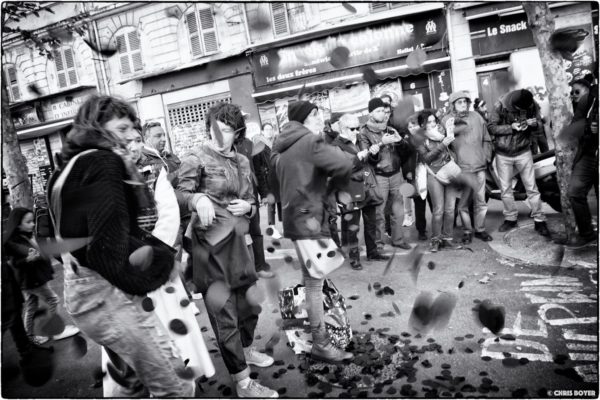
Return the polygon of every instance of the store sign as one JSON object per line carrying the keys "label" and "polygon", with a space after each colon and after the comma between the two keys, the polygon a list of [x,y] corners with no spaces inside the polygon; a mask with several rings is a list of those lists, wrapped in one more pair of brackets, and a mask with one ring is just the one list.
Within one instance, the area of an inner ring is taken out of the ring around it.
{"label": "store sign", "polygon": [[445,113],[447,111],[449,96],[452,91],[451,76],[450,69],[441,71],[437,71],[430,74],[432,94],[433,94],[432,105],[435,109],[443,109]]}
{"label": "store sign", "polygon": [[[573,54],[573,61],[565,61],[567,74],[567,79],[569,83],[573,80],[581,79],[588,74],[593,73],[594,55],[594,40],[591,34],[584,39],[583,43]],[[580,29],[590,33],[592,29],[592,25],[582,25],[580,26],[574,26],[573,29]]]}
{"label": "store sign", "polygon": [[62,96],[56,99],[53,99],[45,103],[43,107],[43,113],[46,121],[63,119],[75,116],[81,104],[83,104],[88,95],[80,96]]}
{"label": "store sign", "polygon": [[497,53],[522,48],[530,47],[535,45],[532,34],[528,27],[527,16],[523,13],[502,17],[497,15],[492,17],[473,20],[469,22],[470,26],[472,49],[474,55],[484,55]]}
{"label": "store sign", "polygon": [[407,56],[411,52],[417,48],[422,48],[428,51],[442,48],[442,39],[446,30],[446,22],[443,14],[440,10],[432,13],[407,16],[400,20],[387,24],[345,33],[279,49],[273,49],[257,53],[252,56],[254,68],[254,77],[256,86],[262,86],[324,73],[340,69],[338,62],[334,61],[338,68],[331,64],[331,55],[334,49],[344,47],[348,50],[348,60],[342,68],[353,67],[384,60]]}

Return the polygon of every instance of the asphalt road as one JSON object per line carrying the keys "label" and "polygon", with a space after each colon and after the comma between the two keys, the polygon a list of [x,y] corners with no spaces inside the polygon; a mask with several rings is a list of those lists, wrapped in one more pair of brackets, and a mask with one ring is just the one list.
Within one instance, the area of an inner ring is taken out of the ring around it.
{"label": "asphalt road", "polygon": [[[384,276],[385,262],[363,262],[364,271],[354,271],[346,264],[332,274],[331,279],[346,298],[348,313],[354,333],[355,354],[361,365],[354,364],[338,367],[307,363],[302,355],[296,355],[288,345],[285,335],[280,331],[281,319],[276,302],[269,296],[259,320],[255,343],[260,350],[275,335],[282,337],[272,351],[277,364],[268,368],[252,368],[259,380],[288,397],[500,397],[572,397],[598,397],[597,361],[598,329],[597,270],[578,266],[568,268],[516,263],[498,254],[486,244],[476,239],[468,249],[442,251],[435,254],[424,253],[418,272],[413,269],[404,251],[398,252],[388,274]],[[89,342],[87,355],[77,358],[72,338],[56,342],[55,372],[51,381],[39,388],[27,386],[18,372],[17,357],[9,334],[3,336],[2,397],[102,397],[101,388],[93,388],[93,374],[101,364],[99,348]],[[422,292],[429,292],[432,297],[446,296],[444,303],[449,306],[453,298],[456,302],[447,325],[438,329],[416,331],[409,321],[415,301]],[[199,397],[234,397],[234,387],[218,353],[202,301],[196,301],[202,312],[197,321],[201,327],[206,327],[205,340],[211,351],[217,372],[214,377],[200,379],[197,393]],[[259,281],[266,293],[273,293],[273,286],[288,287],[300,282],[300,272],[284,262],[283,256],[294,253],[290,241],[281,240],[281,246],[268,254],[269,262],[278,275],[278,283]],[[486,301],[504,308],[505,321],[503,330],[496,335],[480,325],[474,308]],[[490,231],[497,229],[502,220],[501,203],[491,199],[487,225]],[[377,283],[392,288],[395,294],[378,296],[373,288]],[[62,274],[58,273],[53,283],[58,293],[62,293]],[[520,204],[523,220],[526,208]],[[265,238],[265,247],[270,247],[270,240]],[[416,243],[416,232],[411,232],[412,237]],[[354,384],[345,379],[355,377]]]}

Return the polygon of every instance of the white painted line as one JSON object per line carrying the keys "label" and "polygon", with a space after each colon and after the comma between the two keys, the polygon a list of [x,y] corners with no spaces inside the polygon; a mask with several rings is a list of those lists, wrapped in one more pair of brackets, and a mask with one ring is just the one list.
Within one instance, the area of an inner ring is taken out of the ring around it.
{"label": "white painted line", "polygon": [[598,369],[596,364],[590,364],[586,365],[576,366],[574,368],[578,374],[582,377],[585,382],[589,382],[598,383]]}
{"label": "white painted line", "polygon": [[552,277],[554,278],[542,279],[538,279],[531,281],[527,281],[521,282],[521,286],[583,286],[583,283],[579,282],[578,278],[570,277]]}
{"label": "white painted line", "polygon": [[530,286],[528,287],[523,287],[522,286],[521,291],[526,292],[538,291],[551,292],[570,292],[581,291],[584,289],[580,287],[559,287],[537,286]]}
{"label": "white painted line", "polygon": [[523,277],[540,278],[549,278],[552,276],[548,275],[531,274],[519,273],[515,273],[517,274],[513,274],[517,277]]}
{"label": "white painted line", "polygon": [[539,296],[532,294],[526,293],[525,296],[534,304],[549,304],[547,303],[558,304],[589,303],[596,303],[597,301],[591,299],[584,295],[577,293],[559,293],[557,298],[547,298]]}
{"label": "white painted line", "polygon": [[598,350],[598,345],[596,344],[591,344],[571,343],[567,343],[567,347],[569,350],[576,351],[593,351],[597,352]]}
{"label": "white painted line", "polygon": [[[568,325],[577,324],[591,324],[597,322],[597,317],[586,317],[580,318],[576,317],[572,311],[565,307],[557,304],[543,304],[538,310],[538,314],[542,320],[551,325],[556,326]],[[564,311],[570,315],[575,318],[555,319],[548,319],[545,313],[552,309],[559,309]]]}
{"label": "white painted line", "polygon": [[534,349],[542,353],[527,353],[510,351],[514,358],[526,358],[531,361],[553,362],[553,357],[548,348],[548,347],[543,344],[537,342],[519,339],[512,341],[503,341],[497,344],[494,337],[485,340],[482,346],[481,356],[488,356],[497,359],[504,359],[505,357],[502,351],[488,351],[489,346],[498,345],[505,349],[507,345]]}
{"label": "white painted line", "polygon": [[593,353],[569,353],[569,357],[574,361],[597,361],[598,359],[598,355]]}
{"label": "white painted line", "polygon": [[596,342],[598,341],[598,336],[594,335],[590,335],[580,334],[577,333],[573,330],[568,329],[564,329],[563,332],[563,337],[567,340],[583,341]]}

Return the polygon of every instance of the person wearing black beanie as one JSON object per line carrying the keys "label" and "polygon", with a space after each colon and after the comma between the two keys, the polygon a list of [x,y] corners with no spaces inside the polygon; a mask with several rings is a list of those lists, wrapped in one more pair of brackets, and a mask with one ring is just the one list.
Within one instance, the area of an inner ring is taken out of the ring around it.
{"label": "person wearing black beanie", "polygon": [[373,112],[376,109],[380,107],[384,107],[387,105],[386,104],[381,98],[377,97],[373,98],[368,102],[368,109],[369,113]]}
{"label": "person wearing black beanie", "polygon": [[296,121],[302,123],[304,123],[306,119],[309,115],[313,109],[318,109],[317,106],[307,101],[297,101],[291,102],[288,106],[288,117],[289,121]]}

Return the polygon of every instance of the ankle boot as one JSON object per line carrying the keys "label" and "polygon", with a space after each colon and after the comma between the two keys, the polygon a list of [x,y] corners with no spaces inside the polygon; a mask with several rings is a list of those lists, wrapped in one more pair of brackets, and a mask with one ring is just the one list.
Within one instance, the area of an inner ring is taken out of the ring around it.
{"label": "ankle boot", "polygon": [[314,360],[333,364],[340,363],[346,360],[349,360],[353,358],[353,354],[340,349],[333,345],[327,334],[320,333],[318,334],[313,334],[313,344],[311,352],[311,358]]}

